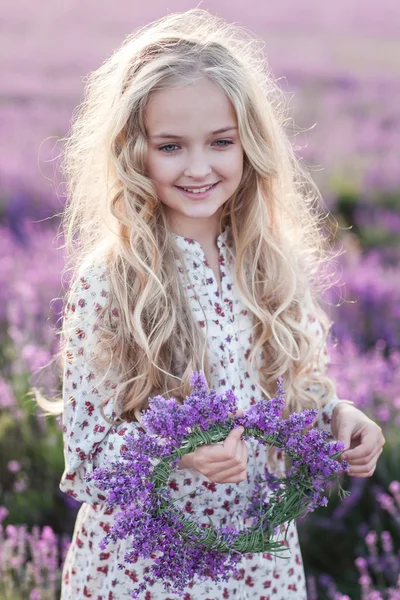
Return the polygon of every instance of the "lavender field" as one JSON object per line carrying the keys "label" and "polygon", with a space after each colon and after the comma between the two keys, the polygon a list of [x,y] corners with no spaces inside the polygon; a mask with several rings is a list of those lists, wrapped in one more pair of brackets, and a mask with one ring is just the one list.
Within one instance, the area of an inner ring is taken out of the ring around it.
{"label": "lavender field", "polygon": [[[382,426],[387,442],[372,479],[349,478],[343,482],[352,494],[341,503],[333,492],[328,508],[318,510],[299,524],[310,600],[400,600],[400,228],[400,3],[388,0],[366,4],[360,0],[331,2],[285,0],[247,3],[217,0],[201,3],[201,7],[240,24],[265,40],[264,50],[275,78],[291,100],[295,124],[288,130],[297,152],[311,171],[337,224],[329,223],[332,247],[343,251],[333,266],[338,282],[326,297],[326,307],[334,323],[330,350],[331,358],[330,375],[336,380],[340,397],[351,399]],[[27,393],[33,384],[52,396],[60,392],[60,367],[51,360],[58,347],[58,332],[62,317],[62,301],[68,282],[62,281],[63,255],[59,226],[65,200],[63,182],[56,166],[74,109],[80,100],[85,74],[98,67],[130,31],[164,14],[191,8],[198,4],[182,0],[138,2],[116,1],[100,5],[93,0],[32,3],[28,0],[16,0],[1,5],[0,152],[0,524],[0,600],[56,600],[59,596],[60,571],[79,505],[57,489],[63,467],[61,423],[40,414]]]}

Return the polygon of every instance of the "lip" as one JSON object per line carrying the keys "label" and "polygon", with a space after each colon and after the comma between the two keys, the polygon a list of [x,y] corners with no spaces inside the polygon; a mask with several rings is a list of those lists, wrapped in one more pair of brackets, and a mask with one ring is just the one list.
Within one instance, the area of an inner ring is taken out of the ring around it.
{"label": "lip", "polygon": [[[210,189],[204,192],[200,193],[196,193],[188,192],[180,187],[179,186],[175,186],[183,195],[189,198],[194,200],[198,199],[202,199],[206,198],[212,193],[219,183],[220,182],[216,182]],[[202,186],[200,187],[204,187],[206,186]]]}

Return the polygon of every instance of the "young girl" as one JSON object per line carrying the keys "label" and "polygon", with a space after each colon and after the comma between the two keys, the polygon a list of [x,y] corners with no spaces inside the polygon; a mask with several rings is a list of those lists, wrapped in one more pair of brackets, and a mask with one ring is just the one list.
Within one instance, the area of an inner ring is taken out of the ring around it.
{"label": "young girl", "polygon": [[[125,434],[136,431],[148,399],[158,393],[182,399],[190,392],[189,376],[193,370],[204,370],[209,386],[217,390],[234,389],[244,410],[261,396],[274,397],[278,376],[284,377],[287,412],[319,406],[318,426],[345,442],[352,476],[371,476],[384,442],[380,428],[349,402],[337,399],[334,384],[324,374],[328,359],[325,344],[330,325],[318,302],[317,274],[325,257],[320,218],[314,208],[319,194],[296,159],[284,128],[286,120],[281,94],[267,73],[257,41],[246,37],[243,31],[198,8],[179,14],[172,14],[135,32],[88,80],[85,99],[76,117],[66,148],[64,168],[69,186],[69,204],[65,213],[65,231],[74,271],[63,324],[65,470],[59,487],[82,503],[63,572],[62,599],[125,600],[151,563],[143,559],[119,569],[130,543],[124,540],[101,551],[98,544],[109,530],[114,516],[105,506],[103,493],[84,476],[120,456]],[[279,475],[284,475],[284,458],[259,449],[256,443],[241,441],[242,428],[237,428],[223,444],[202,447],[182,460],[169,484],[184,510],[202,520],[245,527],[243,516],[254,479],[267,465]],[[243,555],[238,575],[223,583],[195,582],[187,588],[186,599],[306,599],[305,580],[296,529],[292,523],[288,535],[291,558],[275,558],[268,554]],[[156,581],[141,598],[159,600],[176,597]],[[186,495],[198,485],[204,488],[202,495]]]}

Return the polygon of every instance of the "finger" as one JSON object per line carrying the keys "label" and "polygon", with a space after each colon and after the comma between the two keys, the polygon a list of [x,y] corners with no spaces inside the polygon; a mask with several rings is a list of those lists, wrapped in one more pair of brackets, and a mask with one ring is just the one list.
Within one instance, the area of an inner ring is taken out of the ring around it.
{"label": "finger", "polygon": [[367,435],[365,438],[356,448],[345,451],[343,458],[348,461],[352,461],[356,459],[360,459],[365,458],[373,454],[377,446],[382,447],[375,436]]}
{"label": "finger", "polygon": [[224,443],[230,440],[239,440],[244,431],[244,427],[241,425],[238,427],[234,427],[229,433],[227,437],[224,441]]}
{"label": "finger", "polygon": [[241,470],[247,466],[247,447],[245,443],[241,442],[238,446],[238,451],[234,458],[227,460],[223,460],[212,462],[210,465],[210,470],[207,474],[207,476],[212,476],[221,472],[229,470]]}
{"label": "finger", "polygon": [[238,446],[238,452],[236,456],[236,460],[240,460],[240,465],[241,463],[244,467],[245,466],[247,465],[247,461],[248,451],[246,443],[242,440],[240,440]]}
{"label": "finger", "polygon": [[248,450],[248,449],[247,445],[245,441],[242,441],[243,449],[243,454],[242,459],[245,465],[247,465],[249,461]]}
{"label": "finger", "polygon": [[242,440],[240,440],[238,446],[239,450],[236,459],[240,461],[241,466],[242,464],[242,468],[247,468],[248,460],[248,453],[247,444]]}
{"label": "finger", "polygon": [[340,431],[338,435],[338,441],[342,442],[344,445],[345,451],[349,449],[350,449],[351,443],[351,430],[346,428],[346,429]]}
{"label": "finger", "polygon": [[236,449],[236,453],[234,459],[236,461],[240,464],[242,463],[244,450],[243,446],[244,442],[241,440],[239,440]]}
{"label": "finger", "polygon": [[233,429],[232,430],[224,441],[221,447],[226,453],[226,458],[233,458],[236,454],[237,446],[242,434],[243,434],[244,429],[243,425]]}
{"label": "finger", "polygon": [[377,461],[378,460],[374,459],[363,465],[353,466],[350,467],[349,475],[354,475],[370,477],[374,472],[376,468]]}
{"label": "finger", "polygon": [[222,445],[211,445],[209,446],[205,446],[198,450],[197,455],[197,460],[201,462],[201,463],[213,465],[215,464],[222,463],[226,466],[232,467],[238,464],[234,455],[232,457],[232,453],[224,449]]}
{"label": "finger", "polygon": [[355,466],[350,467],[350,469],[349,473],[352,474],[368,473],[376,469],[376,461],[372,461],[364,465]]}
{"label": "finger", "polygon": [[243,440],[239,440],[238,449],[238,453],[236,457],[238,459],[240,459],[241,464],[242,462],[243,467],[247,467],[247,465],[249,461],[249,450],[245,441]]}
{"label": "finger", "polygon": [[382,433],[382,431],[377,425],[373,423],[374,427],[365,429],[361,436],[361,444],[356,444],[348,451],[344,454],[351,452],[351,458],[354,459],[359,458],[362,453],[362,448],[369,448],[372,455],[375,450],[383,447],[386,441]]}
{"label": "finger", "polygon": [[234,466],[238,464],[238,456],[240,461],[242,456],[241,445],[242,441],[235,439],[234,435],[228,441],[228,437],[232,434],[232,431],[222,444],[214,444],[202,446],[196,450],[196,457],[198,462],[215,463],[223,462],[230,464],[227,466]]}
{"label": "finger", "polygon": [[214,469],[207,473],[207,477],[215,481],[228,478],[226,477],[232,477],[237,475],[245,470],[246,470],[247,464],[245,468],[242,464],[240,465],[235,465],[234,467],[226,468],[226,464],[222,464],[218,469]]}
{"label": "finger", "polygon": [[349,472],[350,477],[359,477],[360,479],[368,477],[372,477],[372,476],[375,472],[375,468],[374,468],[367,471],[356,471],[358,472],[350,471],[350,474]]}
{"label": "finger", "polygon": [[207,477],[213,477],[218,475],[223,472],[236,470],[237,472],[243,468],[241,464],[237,464],[225,461],[219,461],[221,462],[216,462],[209,464],[209,471],[207,471]]}
{"label": "finger", "polygon": [[236,468],[234,469],[230,469],[218,472],[213,475],[207,475],[211,480],[218,483],[231,482],[235,482],[244,481],[247,477],[247,469],[240,468],[240,469]]}
{"label": "finger", "polygon": [[202,459],[203,458],[209,462],[218,462],[235,458],[236,452],[237,444],[240,437],[244,430],[243,426],[232,429],[226,439],[222,443],[205,445],[196,449],[197,456]]}
{"label": "finger", "polygon": [[350,461],[346,461],[348,462],[350,466],[363,465],[379,457],[383,450],[381,447],[380,449],[367,457],[363,458],[353,459]]}

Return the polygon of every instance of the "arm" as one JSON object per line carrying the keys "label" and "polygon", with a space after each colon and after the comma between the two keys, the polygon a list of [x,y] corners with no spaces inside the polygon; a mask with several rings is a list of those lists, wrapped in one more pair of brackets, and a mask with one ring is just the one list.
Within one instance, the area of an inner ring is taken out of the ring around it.
{"label": "arm", "polygon": [[[350,469],[349,474],[358,477],[369,477],[374,473],[377,461],[382,451],[385,440],[380,427],[354,406],[354,402],[340,399],[336,395],[328,402],[324,403],[322,398],[322,405],[320,409],[316,427],[328,431],[334,438],[344,442],[346,451],[342,457],[349,463]],[[306,327],[322,340],[323,333],[321,323],[313,310],[309,308],[305,311]],[[312,369],[325,373],[330,360],[326,345],[324,345]]]}
{"label": "arm", "polygon": [[106,466],[108,460],[113,461],[117,459],[123,446],[123,436],[127,433],[137,431],[138,423],[123,423],[113,426],[103,416],[100,409],[100,402],[108,396],[112,396],[102,411],[109,418],[113,418],[114,394],[119,379],[116,373],[110,368],[105,372],[99,373],[90,362],[97,350],[98,329],[101,324],[100,310],[105,306],[108,295],[108,287],[104,266],[95,264],[82,271],[80,279],[71,291],[64,313],[63,334],[67,340],[63,378],[63,393],[64,403],[63,426],[65,468],[60,484],[60,489],[77,500],[91,504],[104,501],[105,497],[93,482],[87,483],[84,476],[98,466]]}
{"label": "arm", "polygon": [[[326,344],[323,344],[323,331],[321,323],[312,304],[310,296],[303,313],[303,324],[308,331],[316,338],[320,350],[312,366],[313,372],[319,372],[325,374],[329,365],[330,359]],[[335,394],[328,402],[325,398],[324,394],[321,399],[321,405],[316,425],[317,429],[325,430],[332,435],[334,435],[332,428],[332,421],[337,413],[336,407],[344,405],[354,405],[352,401],[341,399]],[[312,393],[318,394],[318,387],[316,384],[311,386],[307,389]]]}

